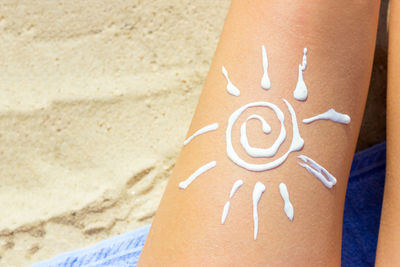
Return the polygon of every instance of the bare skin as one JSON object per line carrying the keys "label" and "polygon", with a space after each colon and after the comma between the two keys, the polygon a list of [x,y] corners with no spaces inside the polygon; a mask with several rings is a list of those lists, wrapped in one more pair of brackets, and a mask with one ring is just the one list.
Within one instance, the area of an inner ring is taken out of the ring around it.
{"label": "bare skin", "polygon": [[[221,125],[218,130],[197,137],[182,150],[154,220],[138,266],[340,266],[343,207],[348,176],[364,109],[372,64],[379,7],[379,1],[291,1],[287,0],[253,1],[233,0],[220,40],[189,131],[188,136],[206,125],[217,122]],[[282,165],[272,170],[261,172],[252,172],[238,166],[227,157],[226,150],[225,133],[229,116],[238,108],[248,103],[258,101],[268,101],[277,105],[285,113],[285,124],[288,135],[277,155],[272,158],[255,159],[245,154],[239,143],[239,127],[248,116],[255,113],[265,117],[273,131],[267,136],[260,129],[260,123],[253,120],[248,123],[248,134],[251,146],[269,147],[279,134],[280,124],[274,113],[268,108],[257,107],[245,112],[234,126],[232,137],[233,146],[241,157],[252,163],[266,163],[278,158],[288,150],[292,137],[291,115],[281,98],[288,99],[296,112],[300,133],[305,142],[304,148],[299,152],[292,153]],[[296,155],[307,155],[319,163],[338,179],[337,184],[330,190],[297,163]],[[296,101],[293,96],[304,47],[308,47],[308,65],[304,76],[309,92],[308,99],[304,102]],[[301,120],[326,111],[330,108],[351,115],[351,123],[347,125],[326,121],[319,121],[306,125]],[[259,204],[259,230],[257,241],[253,240],[252,191],[257,180],[267,186]],[[271,89],[267,91],[259,87],[262,75],[261,47],[264,43],[268,52]],[[283,203],[279,191],[279,182],[284,182],[287,186],[294,209],[294,219],[291,223],[283,211]],[[213,160],[217,162],[217,166],[203,174],[184,190],[179,189],[178,185],[200,167]],[[224,226],[220,223],[222,210],[233,184],[239,178],[245,182],[231,201],[230,211]],[[232,82],[242,91],[239,97],[232,96],[225,91],[226,81],[221,72],[222,65],[226,67]]]}
{"label": "bare skin", "polygon": [[376,266],[395,266],[400,265],[400,226],[399,222],[400,218],[400,182],[398,178],[400,176],[399,161],[398,159],[400,151],[400,111],[399,107],[400,95],[400,76],[399,78],[400,69],[400,1],[394,0],[390,2],[389,35],[388,75],[387,102],[387,150],[386,173],[385,187],[378,244],[376,260]]}

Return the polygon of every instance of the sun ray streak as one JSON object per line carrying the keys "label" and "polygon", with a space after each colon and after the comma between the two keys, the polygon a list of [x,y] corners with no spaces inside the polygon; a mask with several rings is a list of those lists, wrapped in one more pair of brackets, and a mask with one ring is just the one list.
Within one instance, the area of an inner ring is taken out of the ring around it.
{"label": "sun ray streak", "polygon": [[262,77],[261,83],[261,87],[266,90],[270,89],[271,85],[271,84],[268,73],[268,68],[269,64],[268,59],[268,55],[264,45],[262,45],[262,61],[264,73]]}
{"label": "sun ray streak", "polygon": [[317,115],[313,117],[305,119],[303,119],[303,123],[308,124],[317,120],[330,120],[334,122],[345,124],[349,124],[351,120],[350,116],[349,116],[346,114],[337,112],[332,108],[327,111],[323,113]]}
{"label": "sun ray streak", "polygon": [[233,184],[230,194],[229,198],[231,199],[237,191],[243,184],[243,180],[240,179],[238,180]]}
{"label": "sun ray streak", "polygon": [[224,224],[228,214],[230,206],[230,201],[227,201],[224,206],[223,209],[221,221],[221,224]]}
{"label": "sun ray streak", "polygon": [[[221,224],[224,224],[226,219],[229,212],[230,205],[230,201],[227,201],[224,206],[221,219]],[[233,185],[230,194],[229,199],[233,199],[232,198],[236,192],[243,184],[243,180],[239,179]]]}
{"label": "sun ray streak", "polygon": [[279,187],[281,196],[284,202],[284,210],[286,214],[290,221],[293,221],[294,213],[294,211],[292,203],[290,202],[289,195],[286,184],[282,183],[280,183]]}
{"label": "sun ray streak", "polygon": [[187,179],[186,180],[179,183],[179,188],[181,189],[185,189],[199,176],[205,172],[216,166],[216,161],[212,161],[204,165],[198,169]]}
{"label": "sun ray streak", "polygon": [[258,203],[261,197],[261,196],[266,189],[265,185],[263,183],[259,182],[257,182],[254,187],[253,194],[252,193],[253,208],[253,212],[254,232],[254,240],[258,239],[257,238],[258,232]]}
{"label": "sun ray streak", "polygon": [[283,100],[287,106],[291,115],[293,132],[292,141],[290,148],[290,152],[298,151],[302,149],[304,145],[304,141],[301,136],[299,130],[297,120],[297,118],[294,110],[290,103],[285,99],[283,99]]}
{"label": "sun ray streak", "polygon": [[226,89],[228,92],[230,94],[234,96],[239,96],[240,94],[240,90],[232,83],[230,79],[227,71],[225,67],[223,65],[222,68],[222,72],[225,77],[227,81],[227,84]]}
{"label": "sun ray streak", "polygon": [[304,48],[303,52],[302,65],[301,63],[298,67],[298,81],[296,85],[296,87],[293,93],[295,99],[300,101],[304,101],[307,99],[308,95],[308,90],[303,78],[303,72],[306,70],[307,66],[307,55],[306,57],[307,52],[307,48]]}
{"label": "sun ray streak", "polygon": [[185,140],[184,142],[184,146],[185,146],[189,143],[196,137],[200,135],[208,132],[211,131],[218,129],[219,125],[218,123],[214,123],[209,125],[208,125],[202,128],[197,131],[192,135]]}
{"label": "sun ray streak", "polygon": [[298,162],[300,166],[304,167],[307,171],[313,175],[323,183],[327,188],[331,188],[335,185],[337,181],[335,177],[331,174],[324,168],[320,165],[310,158],[304,155],[301,155],[297,157],[304,162]]}

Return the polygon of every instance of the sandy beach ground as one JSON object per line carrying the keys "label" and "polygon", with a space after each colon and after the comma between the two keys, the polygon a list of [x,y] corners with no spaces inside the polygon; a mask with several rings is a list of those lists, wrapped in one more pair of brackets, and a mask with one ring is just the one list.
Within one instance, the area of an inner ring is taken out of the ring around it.
{"label": "sandy beach ground", "polygon": [[[5,0],[0,2],[0,266],[23,266],[52,257],[62,252],[87,246],[109,237],[135,229],[151,222],[185,136],[213,55],[230,1],[199,0],[195,1],[163,0],[132,1],[79,0],[59,1]],[[383,28],[379,48],[379,59],[375,62],[372,94],[358,147],[364,148],[384,140],[384,102],[386,71],[386,41]]]}

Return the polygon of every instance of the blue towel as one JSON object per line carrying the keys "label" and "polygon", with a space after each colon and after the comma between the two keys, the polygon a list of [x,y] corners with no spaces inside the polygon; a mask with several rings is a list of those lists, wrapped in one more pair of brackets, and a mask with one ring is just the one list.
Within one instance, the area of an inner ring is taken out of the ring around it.
{"label": "blue towel", "polygon": [[[349,181],[346,197],[343,224],[342,259],[342,266],[345,267],[349,266],[354,267],[374,266],[376,246],[379,228],[379,224],[385,176],[385,155],[386,149],[385,142],[356,154],[353,161]],[[139,229],[105,240],[91,247],[62,254],[50,260],[35,264],[31,267],[59,266],[60,267],[78,267],[82,266],[99,267],[111,266],[116,267],[134,267],[137,263],[150,227],[149,225]]]}
{"label": "blue towel", "polygon": [[376,248],[378,236],[381,210],[385,177],[386,155],[386,144],[382,143],[374,146],[355,155],[353,160],[346,196],[343,223],[342,248],[342,267],[352,266],[350,267],[358,266],[362,267],[367,266],[374,266]]}

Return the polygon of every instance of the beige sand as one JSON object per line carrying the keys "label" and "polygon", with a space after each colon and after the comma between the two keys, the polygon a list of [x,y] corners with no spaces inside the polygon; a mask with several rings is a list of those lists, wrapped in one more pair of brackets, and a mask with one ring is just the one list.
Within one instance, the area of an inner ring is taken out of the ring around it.
{"label": "beige sand", "polygon": [[0,266],[26,266],[34,262],[52,257],[62,252],[87,246],[104,239],[150,223],[184,138],[215,48],[227,9],[230,1],[199,0],[195,1],[161,0],[133,1],[80,0],[60,1],[5,0],[0,3],[0,255]]}

